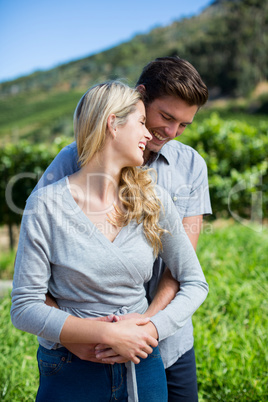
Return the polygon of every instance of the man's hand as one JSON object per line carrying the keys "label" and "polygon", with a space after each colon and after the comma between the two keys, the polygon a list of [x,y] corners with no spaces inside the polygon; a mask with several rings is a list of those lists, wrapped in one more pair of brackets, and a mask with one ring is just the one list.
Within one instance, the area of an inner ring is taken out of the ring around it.
{"label": "man's hand", "polygon": [[46,297],[45,304],[51,307],[53,307],[59,309],[59,308],[55,300],[52,295],[48,292],[46,295]]}
{"label": "man's hand", "polygon": [[119,321],[132,319],[136,319],[139,320],[137,319],[147,318],[148,316],[144,314],[134,313],[128,313],[130,314],[126,314],[118,316],[117,315],[117,320]]}

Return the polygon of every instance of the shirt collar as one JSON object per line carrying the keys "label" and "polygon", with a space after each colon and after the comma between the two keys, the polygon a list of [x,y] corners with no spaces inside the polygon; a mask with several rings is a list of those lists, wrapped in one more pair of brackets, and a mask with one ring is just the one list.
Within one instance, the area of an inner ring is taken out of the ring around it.
{"label": "shirt collar", "polygon": [[164,158],[168,165],[170,165],[170,156],[167,148],[165,144],[158,153],[154,152],[151,152],[150,158],[146,164],[150,166],[152,163],[156,161],[160,158]]}

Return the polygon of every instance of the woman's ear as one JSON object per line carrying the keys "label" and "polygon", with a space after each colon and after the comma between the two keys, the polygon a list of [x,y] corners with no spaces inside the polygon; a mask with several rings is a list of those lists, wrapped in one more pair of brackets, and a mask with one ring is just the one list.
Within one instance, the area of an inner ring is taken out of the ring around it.
{"label": "woman's ear", "polygon": [[113,139],[116,135],[116,126],[115,121],[116,123],[116,118],[115,114],[111,114],[108,116],[107,123],[107,128],[109,132],[112,135]]}

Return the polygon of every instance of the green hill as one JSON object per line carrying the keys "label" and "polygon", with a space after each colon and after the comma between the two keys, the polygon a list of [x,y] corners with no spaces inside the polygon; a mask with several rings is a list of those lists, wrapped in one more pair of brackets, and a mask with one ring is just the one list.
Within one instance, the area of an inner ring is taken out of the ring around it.
{"label": "green hill", "polygon": [[144,65],[155,57],[177,55],[190,61],[199,71],[210,90],[211,98],[227,96],[231,97],[246,96],[261,82],[268,80],[268,56],[267,52],[268,34],[268,0],[217,0],[197,16],[176,21],[169,26],[156,28],[147,34],[137,35],[132,40],[92,56],[61,65],[48,71],[40,71],[25,77],[0,84],[0,142],[15,141],[19,138],[27,138],[34,141],[47,141],[59,134],[72,135],[72,115],[77,102],[86,89],[96,82],[117,78],[126,78],[129,85],[134,85]]}

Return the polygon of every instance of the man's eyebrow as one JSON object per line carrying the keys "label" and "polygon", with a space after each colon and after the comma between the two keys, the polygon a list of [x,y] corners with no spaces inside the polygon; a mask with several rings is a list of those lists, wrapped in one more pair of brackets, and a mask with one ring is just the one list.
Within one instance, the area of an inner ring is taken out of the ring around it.
{"label": "man's eyebrow", "polygon": [[[174,116],[167,112],[163,110],[159,110],[162,111],[160,112],[168,116],[169,117],[174,120],[177,120]],[[193,121],[189,122],[182,122],[182,124],[189,125],[191,125]]]}

